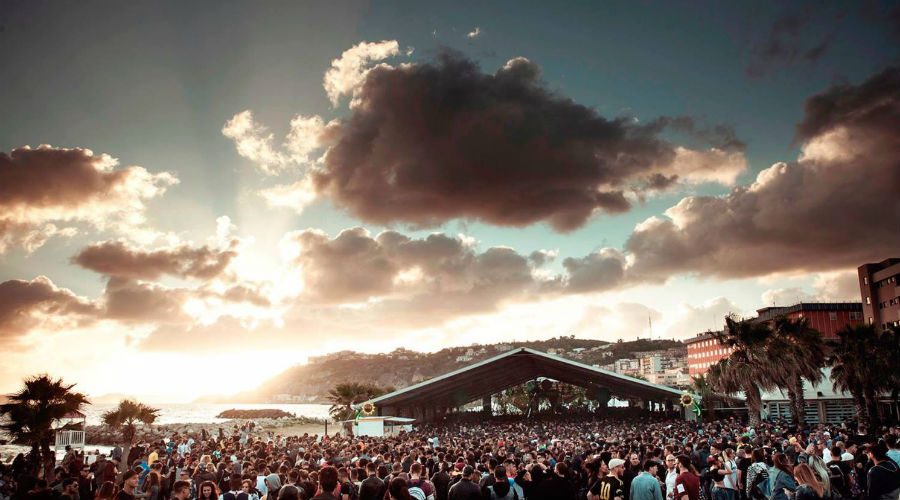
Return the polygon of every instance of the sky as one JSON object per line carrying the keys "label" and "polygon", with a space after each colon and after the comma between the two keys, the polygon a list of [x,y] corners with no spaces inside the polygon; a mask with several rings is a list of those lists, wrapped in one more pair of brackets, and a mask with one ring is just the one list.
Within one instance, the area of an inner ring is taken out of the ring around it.
{"label": "sky", "polygon": [[720,327],[726,314],[749,317],[762,307],[808,301],[859,301],[857,266],[898,256],[900,241],[900,9],[896,2],[735,2],[452,2],[54,2],[13,0],[0,3],[0,362],[0,392],[15,391],[30,374],[51,373],[94,395],[113,393],[163,396],[175,401],[246,390],[310,356],[340,350],[387,352],[402,347],[430,352],[451,346],[573,335],[592,339],[685,338]]}

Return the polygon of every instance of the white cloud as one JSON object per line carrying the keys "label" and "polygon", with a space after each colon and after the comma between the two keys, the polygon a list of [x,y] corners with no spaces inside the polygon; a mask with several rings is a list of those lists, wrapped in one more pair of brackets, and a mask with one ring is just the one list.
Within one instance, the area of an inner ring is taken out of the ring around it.
{"label": "white cloud", "polygon": [[250,110],[246,110],[237,114],[225,124],[221,131],[223,135],[233,140],[240,155],[256,164],[263,172],[269,175],[275,175],[285,168],[288,158],[273,146],[273,134],[268,132],[266,128],[256,123]]}
{"label": "white cloud", "polygon": [[340,58],[333,60],[331,68],[325,72],[323,86],[333,106],[337,106],[340,98],[345,95],[355,95],[357,87],[364,81],[369,70],[368,66],[370,62],[382,60],[400,54],[399,43],[395,40],[386,40],[379,42],[362,42],[343,52]]}
{"label": "white cloud", "polygon": [[472,39],[473,39],[477,37],[482,33],[481,28],[476,26],[474,29],[467,34],[467,38]]}

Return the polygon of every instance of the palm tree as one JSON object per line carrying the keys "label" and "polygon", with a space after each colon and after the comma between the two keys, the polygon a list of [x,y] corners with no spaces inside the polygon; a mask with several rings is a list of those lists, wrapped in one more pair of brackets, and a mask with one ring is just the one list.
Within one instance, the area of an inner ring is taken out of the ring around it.
{"label": "palm tree", "polygon": [[329,413],[334,420],[348,420],[355,414],[354,405],[394,391],[394,387],[386,387],[382,388],[371,384],[364,384],[356,382],[346,382],[335,385],[329,392],[328,399],[332,404],[329,409]]}
{"label": "palm tree", "polygon": [[52,481],[55,462],[55,452],[49,448],[55,436],[54,423],[64,418],[67,414],[81,410],[83,406],[90,403],[84,394],[71,391],[75,384],[65,384],[62,379],[53,379],[45,374],[24,379],[24,387],[18,392],[8,397],[8,401],[0,406],[0,414],[8,416],[8,422],[0,426],[4,430],[11,434],[17,441],[27,443],[31,446],[33,455],[41,458],[32,473],[36,475],[43,469],[44,478]]}
{"label": "palm tree", "polygon": [[897,340],[891,329],[879,334],[874,325],[857,325],[846,327],[837,333],[839,339],[828,342],[831,352],[827,359],[828,365],[832,367],[831,374],[834,389],[850,393],[854,401],[860,425],[870,429],[877,427],[879,420],[877,398],[880,393],[892,389],[892,384],[896,382],[896,361],[897,352],[892,352],[897,346]]}
{"label": "palm tree", "polygon": [[126,399],[121,401],[116,409],[105,412],[102,416],[103,423],[114,429],[121,429],[124,440],[123,459],[119,465],[119,470],[124,471],[130,464],[125,463],[127,462],[137,429],[138,424],[152,425],[157,418],[160,410],[138,402]]}
{"label": "palm tree", "polygon": [[805,426],[805,400],[803,390],[803,380],[808,380],[814,386],[822,381],[822,368],[826,362],[825,345],[818,331],[810,327],[806,319],[793,320],[784,316],[779,316],[774,323],[774,333],[772,350],[779,352],[786,362],[777,373],[784,376],[778,385],[787,390],[793,423],[799,426]]}
{"label": "palm tree", "polygon": [[760,423],[761,397],[761,390],[774,390],[779,380],[778,370],[782,369],[782,361],[776,351],[771,352],[768,348],[773,334],[766,324],[746,320],[740,321],[729,314],[726,318],[726,327],[724,331],[712,333],[721,346],[733,349],[730,355],[710,367],[706,377],[710,387],[720,392],[728,394],[739,392],[744,393],[748,409],[750,425],[756,426]]}

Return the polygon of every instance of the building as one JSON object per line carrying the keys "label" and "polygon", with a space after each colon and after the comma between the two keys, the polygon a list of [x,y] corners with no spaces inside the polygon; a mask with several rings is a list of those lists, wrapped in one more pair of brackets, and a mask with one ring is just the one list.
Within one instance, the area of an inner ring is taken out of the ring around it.
{"label": "building", "polygon": [[726,347],[719,344],[712,332],[705,332],[684,341],[687,348],[687,366],[689,375],[705,374],[708,368],[731,353],[732,349]]}
{"label": "building", "polygon": [[862,310],[866,324],[877,325],[879,329],[887,329],[891,326],[900,326],[900,258],[891,258],[878,263],[867,263],[858,268],[859,281],[862,303]]}
{"label": "building", "polygon": [[856,302],[836,303],[814,303],[802,302],[791,306],[783,307],[767,307],[757,310],[758,316],[752,321],[773,323],[776,318],[782,316],[792,319],[806,319],[810,327],[818,331],[824,340],[837,339],[837,332],[848,326],[854,326],[863,324],[863,311],[861,303]]}
{"label": "building", "polygon": [[[856,412],[853,400],[850,394],[835,391],[830,376],[830,368],[826,367],[822,371],[822,381],[814,386],[804,379],[805,416],[807,423],[828,423],[837,424],[856,417]],[[763,417],[778,416],[789,418],[790,412],[789,398],[786,392],[779,389],[772,391],[764,391],[761,395]],[[891,399],[890,394],[882,394],[878,398],[881,414],[888,419],[896,419],[900,414],[900,407]]]}

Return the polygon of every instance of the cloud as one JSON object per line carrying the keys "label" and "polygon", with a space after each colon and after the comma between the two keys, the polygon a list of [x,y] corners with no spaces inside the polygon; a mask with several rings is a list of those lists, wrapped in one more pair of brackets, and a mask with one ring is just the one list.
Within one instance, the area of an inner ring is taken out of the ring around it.
{"label": "cloud", "polygon": [[477,38],[482,33],[481,28],[476,26],[473,30],[467,33],[467,38],[472,39]]}
{"label": "cloud", "polygon": [[[743,153],[714,147],[707,150],[681,149],[657,136],[668,124],[637,125],[629,118],[606,119],[596,112],[546,88],[540,80],[541,68],[525,58],[514,58],[493,74],[483,73],[473,61],[453,52],[443,52],[434,63],[404,64],[397,67],[381,64],[363,73],[355,91],[352,115],[335,129],[335,142],[324,155],[322,167],[310,172],[318,193],[328,195],[335,205],[365,221],[380,224],[403,222],[416,226],[433,226],[459,217],[499,225],[518,227],[545,221],[558,231],[570,231],[583,225],[595,212],[622,213],[632,207],[624,193],[644,189],[645,181],[655,176],[678,177],[687,182],[731,182],[744,167]],[[720,141],[726,128],[706,134]],[[740,142],[732,138],[731,147]]]}
{"label": "cloud", "polygon": [[688,338],[703,332],[722,329],[725,316],[733,313],[741,316],[743,312],[739,306],[725,297],[717,297],[698,305],[693,305],[683,301],[679,306],[675,318],[666,330],[666,336],[673,338]]}
{"label": "cloud", "polygon": [[72,262],[83,267],[108,276],[135,279],[157,279],[164,275],[186,278],[208,280],[222,275],[237,254],[236,248],[240,240],[233,239],[225,248],[213,248],[209,246],[195,247],[186,244],[154,250],[145,250],[134,247],[123,241],[107,241],[89,245],[72,258]]}
{"label": "cloud", "polygon": [[828,50],[835,35],[834,31],[815,33],[811,26],[827,25],[829,21],[841,18],[846,14],[842,11],[832,15],[828,13],[818,16],[830,18],[816,23],[810,23],[816,11],[810,8],[803,10],[795,9],[787,10],[777,17],[764,38],[750,48],[750,61],[746,70],[749,77],[760,77],[780,66],[790,66],[801,60],[814,65]]}
{"label": "cloud", "polygon": [[62,328],[86,324],[94,320],[98,313],[97,307],[90,301],[76,295],[68,289],[56,287],[48,277],[40,276],[31,281],[11,280],[0,283],[0,343],[5,344],[10,341],[22,337],[32,329],[39,327],[51,327]]}
{"label": "cloud", "polygon": [[666,218],[651,217],[637,226],[624,246],[634,264],[627,270],[632,280],[663,280],[678,273],[694,273],[717,278],[741,278],[783,272],[803,272],[853,268],[864,262],[877,261],[897,252],[900,215],[887,200],[900,200],[900,166],[897,152],[900,148],[900,93],[900,71],[892,67],[858,86],[835,86],[807,101],[805,117],[798,127],[797,137],[804,144],[798,161],[776,164],[760,172],[754,184],[734,188],[727,196],[697,196],[685,198],[665,212]]}
{"label": "cloud", "polygon": [[333,106],[337,106],[341,97],[345,95],[355,96],[360,85],[365,79],[370,70],[368,66],[370,62],[383,60],[400,54],[399,43],[395,40],[386,40],[379,42],[362,42],[343,52],[340,58],[332,61],[331,68],[325,72],[323,86]]}
{"label": "cloud", "polygon": [[289,159],[273,145],[274,135],[261,125],[255,123],[251,110],[246,110],[233,116],[232,119],[228,120],[222,129],[222,134],[226,137],[233,140],[239,155],[249,160],[258,166],[262,172],[271,175],[275,175],[284,169]]}
{"label": "cloud", "polygon": [[179,182],[172,174],[166,172],[154,174],[139,166],[118,167],[118,161],[107,154],[95,155],[91,150],[79,148],[65,149],[42,145],[35,149],[26,146],[14,149],[10,154],[0,152],[0,252],[12,247],[22,247],[30,251],[39,247],[49,238],[57,235],[72,236],[77,230],[72,227],[59,227],[61,223],[86,222],[99,229],[117,229],[127,236],[145,222],[145,201],[163,194],[167,187]]}
{"label": "cloud", "polygon": [[859,302],[861,294],[856,270],[851,271],[840,271],[820,273],[814,273],[811,285],[813,291],[808,291],[800,287],[791,287],[766,290],[762,295],[761,300],[764,306],[787,306],[802,302]]}
{"label": "cloud", "polygon": [[568,275],[567,290],[574,293],[595,292],[614,288],[622,284],[626,265],[625,257],[617,249],[605,248],[600,251],[593,253],[581,258],[566,258],[562,264]]}

